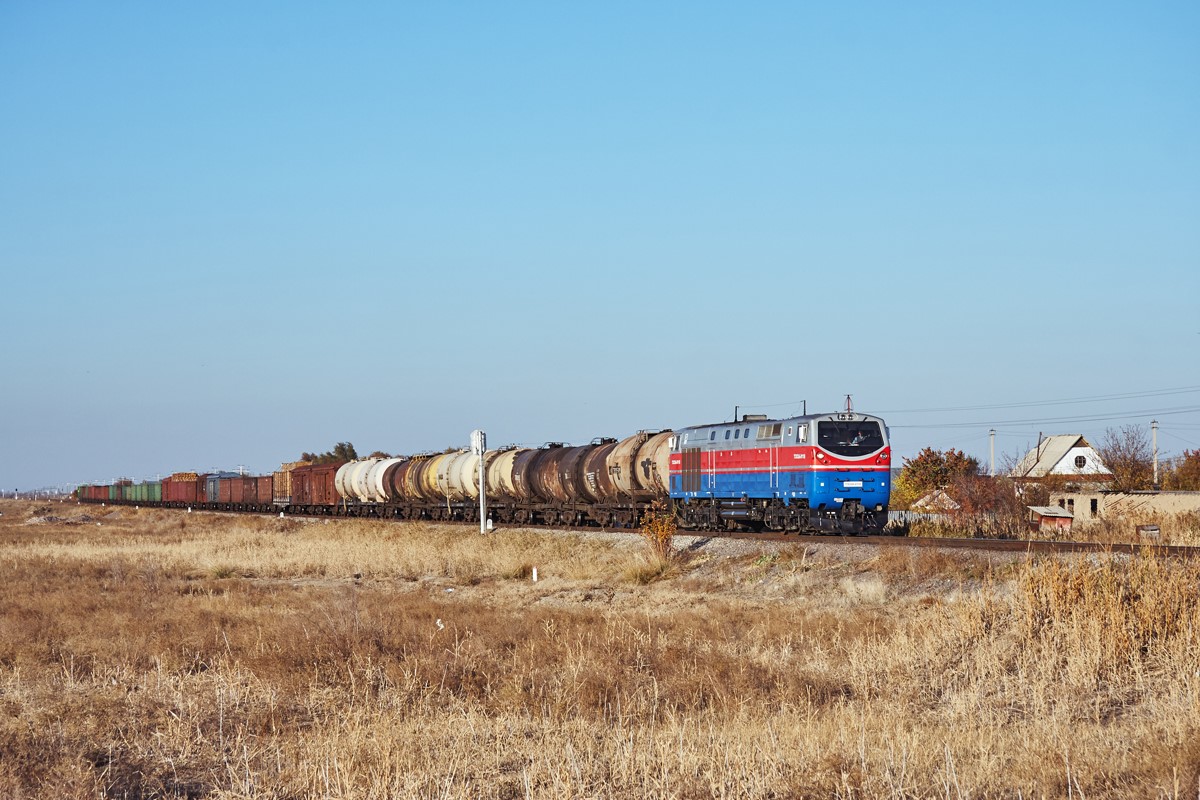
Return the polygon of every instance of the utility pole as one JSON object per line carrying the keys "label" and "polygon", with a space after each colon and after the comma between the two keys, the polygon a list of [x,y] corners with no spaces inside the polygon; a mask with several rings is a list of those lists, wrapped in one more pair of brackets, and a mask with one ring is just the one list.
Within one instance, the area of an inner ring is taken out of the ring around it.
{"label": "utility pole", "polygon": [[478,477],[479,485],[480,513],[480,533],[484,534],[487,530],[486,499],[485,463],[486,443],[486,435],[484,431],[478,429],[471,432],[471,446],[473,454],[477,455],[479,459]]}
{"label": "utility pole", "polygon": [[1159,475],[1157,438],[1158,424],[1157,420],[1151,420],[1153,456],[1153,473],[1152,488],[1157,491],[1159,488]]}
{"label": "utility pole", "polygon": [[989,452],[990,456],[989,465],[989,473],[990,477],[995,477],[995,436],[996,432],[994,428],[989,430]]}

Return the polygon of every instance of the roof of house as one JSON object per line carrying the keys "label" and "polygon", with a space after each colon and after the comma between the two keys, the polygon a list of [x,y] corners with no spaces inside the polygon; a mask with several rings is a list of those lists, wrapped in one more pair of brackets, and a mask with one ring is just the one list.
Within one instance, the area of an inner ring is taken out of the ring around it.
{"label": "roof of house", "polygon": [[937,489],[914,502],[911,507],[913,510],[928,511],[950,511],[957,510],[962,507],[958,502],[954,501],[943,489]]}
{"label": "roof of house", "polygon": [[1055,506],[1029,506],[1028,509],[1042,517],[1052,517],[1073,518],[1073,514],[1062,508]]}
{"label": "roof of house", "polygon": [[1060,434],[1049,436],[1041,440],[1039,446],[1029,451],[1009,475],[1014,478],[1041,478],[1049,475],[1071,450],[1077,447],[1091,447],[1081,434]]}

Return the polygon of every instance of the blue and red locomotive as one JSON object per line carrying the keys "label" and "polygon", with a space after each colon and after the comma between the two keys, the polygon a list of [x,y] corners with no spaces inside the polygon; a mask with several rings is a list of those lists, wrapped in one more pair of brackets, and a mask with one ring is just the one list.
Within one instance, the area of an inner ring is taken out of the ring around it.
{"label": "blue and red locomotive", "polygon": [[881,418],[849,411],[838,413],[800,416],[779,420],[749,415],[736,422],[691,427],[676,431],[671,441],[669,493],[683,528],[716,529],[748,526],[784,530],[824,529],[832,531],[883,528],[886,524],[890,490],[891,455],[887,428]]}

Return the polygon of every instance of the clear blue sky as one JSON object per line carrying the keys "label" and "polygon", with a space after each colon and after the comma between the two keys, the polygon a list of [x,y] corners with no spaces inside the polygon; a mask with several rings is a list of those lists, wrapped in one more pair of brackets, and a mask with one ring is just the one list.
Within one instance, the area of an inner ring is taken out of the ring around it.
{"label": "clear blue sky", "polygon": [[[477,3],[9,3],[0,6],[0,383],[0,488],[22,488],[243,464],[257,471],[348,439],[361,450],[408,452],[467,443],[471,428],[486,428],[490,443],[573,440],[729,419],[735,406],[777,414],[837,408],[849,392],[860,410],[886,413],[899,455],[955,446],[986,459],[988,427],[999,428],[998,453],[1024,452],[1040,431],[1100,436],[1107,427],[1161,420],[1164,453],[1200,447],[1200,7],[1197,3]],[[1001,406],[1087,398],[1092,402]]]}

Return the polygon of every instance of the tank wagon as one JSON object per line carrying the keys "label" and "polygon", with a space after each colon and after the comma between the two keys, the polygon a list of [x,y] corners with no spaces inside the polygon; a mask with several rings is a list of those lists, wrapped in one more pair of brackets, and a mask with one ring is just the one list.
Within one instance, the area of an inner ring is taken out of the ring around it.
{"label": "tank wagon", "polygon": [[[482,459],[490,518],[499,523],[617,526],[633,526],[649,503],[667,497],[670,431],[643,431],[622,440],[598,439],[577,447],[552,442],[538,448],[504,448],[479,455],[467,450],[419,454],[406,458],[366,459],[344,463],[333,468],[332,489],[308,495],[294,491],[287,508],[294,513],[363,516],[413,519],[478,521],[479,473]],[[303,484],[306,467],[291,470],[292,487]]]}
{"label": "tank wagon", "polygon": [[672,430],[642,431],[623,439],[599,438],[579,447],[552,442],[537,448],[506,447],[479,455],[466,449],[329,464],[286,463],[272,475],[253,477],[227,473],[178,473],[144,490],[123,486],[80,486],[77,497],[86,502],[132,502],[129,497],[162,497],[139,504],[218,510],[478,522],[481,460],[490,518],[497,523],[631,527],[655,504],[671,509],[685,530],[765,529],[790,531],[813,530],[853,533],[884,528],[890,493],[890,443],[883,419],[849,411],[777,419],[748,415],[739,420]]}

